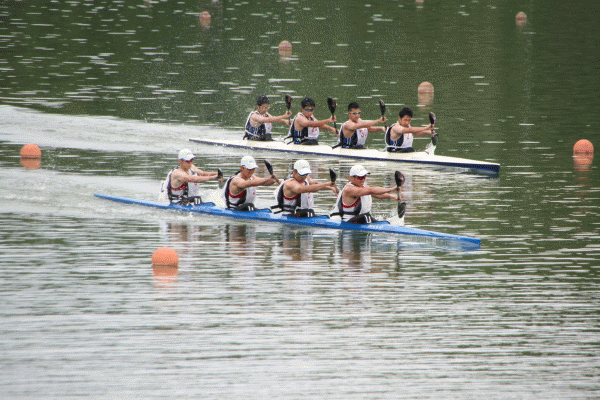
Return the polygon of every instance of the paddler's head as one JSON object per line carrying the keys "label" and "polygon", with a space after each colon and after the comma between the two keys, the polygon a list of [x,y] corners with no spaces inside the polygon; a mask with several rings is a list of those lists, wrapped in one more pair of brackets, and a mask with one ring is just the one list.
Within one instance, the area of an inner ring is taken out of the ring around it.
{"label": "paddler's head", "polygon": [[242,174],[246,177],[251,177],[254,172],[257,167],[258,167],[253,157],[251,156],[244,156],[241,160],[240,168],[242,172]]}
{"label": "paddler's head", "polygon": [[366,177],[369,173],[362,165],[354,165],[350,170],[350,182],[356,186],[361,186],[365,185]]}
{"label": "paddler's head", "polygon": [[259,113],[264,114],[268,111],[269,107],[269,100],[267,96],[265,95],[259,95],[256,102],[257,104],[257,109]]}
{"label": "paddler's head", "polygon": [[399,113],[399,117],[398,121],[400,125],[404,127],[408,127],[412,121],[413,113],[412,109],[408,107],[403,107]]}
{"label": "paddler's head", "polygon": [[300,159],[302,160],[297,160],[294,165],[294,168],[292,174],[293,178],[297,181],[301,183],[304,183],[311,171],[309,163],[305,160]]}
{"label": "paddler's head", "polygon": [[349,119],[354,122],[356,122],[359,120],[361,112],[359,104],[356,102],[351,102],[348,106],[348,111]]}
{"label": "paddler's head", "polygon": [[310,118],[313,114],[316,105],[315,104],[314,100],[308,97],[305,97],[301,102],[301,110],[302,114],[307,118]]}
{"label": "paddler's head", "polygon": [[195,158],[194,154],[188,149],[181,149],[179,153],[178,158],[180,166],[186,170],[190,168]]}

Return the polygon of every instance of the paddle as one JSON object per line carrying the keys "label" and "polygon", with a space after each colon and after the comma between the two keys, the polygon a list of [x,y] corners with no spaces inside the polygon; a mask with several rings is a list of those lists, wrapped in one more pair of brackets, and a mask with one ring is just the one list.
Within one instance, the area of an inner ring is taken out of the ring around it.
{"label": "paddle", "polygon": [[[336,103],[334,99],[329,97],[327,100],[328,107],[333,118],[336,110]],[[337,124],[334,120],[334,128],[337,132]]]}
{"label": "paddle", "polygon": [[331,178],[331,182],[335,184],[335,183],[337,179],[337,175],[333,169],[331,168],[329,168],[330,178]]}
{"label": "paddle", "polygon": [[[336,108],[336,101],[332,98],[328,97],[327,100],[328,105],[331,115],[334,116]],[[338,142],[336,145],[332,146],[332,149],[334,149],[341,146],[342,144],[342,136],[341,138],[342,132],[338,131]],[[334,129],[336,129],[337,131],[337,124],[338,123],[334,122]]]}
{"label": "paddle", "polygon": [[[288,94],[285,95],[285,100],[287,111],[290,111],[292,103],[292,97]],[[290,125],[291,123],[291,117],[290,115],[289,119]]]}
{"label": "paddle", "polygon": [[264,162],[268,171],[272,178],[275,178],[277,184],[281,184],[280,183],[279,179],[274,177],[274,175],[273,168],[271,164],[268,160],[264,160]]}
{"label": "paddle", "polygon": [[[433,134],[431,139],[432,141],[433,146],[436,146],[438,141],[438,137],[436,133],[435,134],[434,129],[432,126],[432,130]],[[436,122],[436,118],[434,113],[430,111],[429,115],[429,119],[431,124],[434,125]]]}
{"label": "paddle", "polygon": [[223,173],[221,169],[219,168],[217,168],[217,176],[218,186],[219,188],[223,188],[224,184],[225,184],[225,180],[223,178]]}
{"label": "paddle", "polygon": [[333,169],[331,168],[329,168],[330,178],[334,186],[336,195],[340,192],[339,191],[336,185],[337,175]]}
{"label": "paddle", "polygon": [[[384,117],[384,115],[386,111],[386,107],[385,103],[381,100],[379,101],[380,109],[382,117]],[[387,131],[387,127],[385,123],[384,122],[384,126],[386,133]]]}
{"label": "paddle", "polygon": [[[398,199],[399,201],[400,199],[400,188],[403,184],[405,180],[405,178],[403,174],[399,171],[395,171],[394,177],[397,185]],[[398,218],[402,218],[404,216],[406,208],[406,202],[403,201],[398,203],[397,211],[398,215]]]}

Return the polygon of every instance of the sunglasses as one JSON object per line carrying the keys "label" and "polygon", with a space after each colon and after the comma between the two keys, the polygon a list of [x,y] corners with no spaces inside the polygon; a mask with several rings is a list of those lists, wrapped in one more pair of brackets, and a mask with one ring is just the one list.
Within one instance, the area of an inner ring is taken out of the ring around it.
{"label": "sunglasses", "polygon": [[359,112],[349,112],[350,114],[359,115],[361,114],[360,110]]}
{"label": "sunglasses", "polygon": [[189,160],[183,160],[181,161],[188,162],[193,162],[194,160],[195,159],[191,159]]}
{"label": "sunglasses", "polygon": [[363,180],[366,179],[366,175],[361,177],[357,176],[355,177],[359,180]]}
{"label": "sunglasses", "polygon": [[314,110],[314,108],[305,108],[304,110],[307,112],[313,112]]}

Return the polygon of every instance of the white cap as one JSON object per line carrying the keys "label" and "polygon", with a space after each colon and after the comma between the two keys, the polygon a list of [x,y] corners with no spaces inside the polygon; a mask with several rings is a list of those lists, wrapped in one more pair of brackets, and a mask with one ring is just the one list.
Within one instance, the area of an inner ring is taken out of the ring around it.
{"label": "white cap", "polygon": [[350,176],[363,177],[370,173],[361,165],[354,165],[350,170]]}
{"label": "white cap", "polygon": [[195,158],[194,154],[188,149],[182,149],[179,153],[178,159],[185,161],[189,161]]}
{"label": "white cap", "polygon": [[253,157],[251,156],[244,156],[241,160],[241,166],[242,166],[248,169],[255,169],[258,167]]}
{"label": "white cap", "polygon": [[311,173],[310,167],[309,163],[305,160],[297,160],[294,165],[294,170],[296,170],[299,175],[306,175]]}

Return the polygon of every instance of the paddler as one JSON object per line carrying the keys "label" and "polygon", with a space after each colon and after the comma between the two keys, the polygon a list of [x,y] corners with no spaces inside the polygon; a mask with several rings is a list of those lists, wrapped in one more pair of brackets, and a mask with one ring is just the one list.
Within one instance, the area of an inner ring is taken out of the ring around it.
{"label": "paddler", "polygon": [[194,165],[193,162],[195,158],[194,154],[188,149],[181,149],[178,156],[179,167],[172,170],[168,175],[162,186],[161,195],[166,194],[170,202],[174,202],[183,204],[196,203],[202,203],[198,192],[200,187],[199,183],[211,180],[223,180],[221,171],[215,172],[210,172],[204,171]]}
{"label": "paddler", "polygon": [[386,122],[386,118],[382,114],[382,117],[376,120],[371,120],[365,121],[360,118],[361,112],[359,104],[356,102],[351,102],[348,106],[348,113],[349,119],[341,125],[339,138],[342,148],[364,148],[367,138],[369,132],[381,131],[385,132],[385,127],[375,127],[376,124]]}
{"label": "paddler", "polygon": [[344,187],[339,194],[331,216],[340,216],[343,221],[355,223],[371,223],[376,221],[370,214],[372,202],[372,197],[380,199],[393,199],[401,202],[400,188],[396,186],[386,188],[380,187],[371,187],[366,184],[366,176],[370,173],[361,165],[354,165],[350,170],[350,181]]}
{"label": "paddler", "polygon": [[278,204],[270,208],[277,209],[285,215],[299,217],[311,217],[315,215],[313,210],[314,200],[313,193],[326,189],[330,189],[337,194],[337,189],[334,181],[322,182],[320,183],[310,177],[311,171],[309,163],[305,160],[297,160],[294,164],[292,173],[290,178],[281,183],[275,193],[275,198]]}
{"label": "paddler", "polygon": [[338,133],[336,129],[325,124],[330,123],[337,121],[335,115],[325,120],[317,120],[314,116],[315,103],[313,99],[309,97],[305,97],[301,102],[301,112],[296,115],[291,123],[289,131],[289,137],[292,137],[294,144],[311,145],[318,145],[318,139],[320,131],[319,128],[332,131],[337,137]]}
{"label": "paddler", "polygon": [[257,99],[257,108],[249,114],[245,126],[244,138],[248,138],[249,140],[270,141],[272,140],[271,133],[272,127],[272,123],[277,122],[281,122],[289,125],[287,118],[291,116],[291,113],[288,109],[285,114],[278,116],[273,116],[268,113],[269,105],[269,98],[265,95],[260,95]]}
{"label": "paddler", "polygon": [[274,173],[268,178],[261,178],[254,175],[255,170],[257,166],[256,162],[252,156],[244,156],[241,160],[240,169],[239,173],[229,178],[226,183],[223,189],[223,194],[227,208],[242,211],[254,211],[255,207],[253,203],[256,197],[256,186],[270,186],[278,180]]}
{"label": "paddler", "polygon": [[408,107],[403,107],[399,113],[398,122],[391,125],[388,129],[385,136],[385,141],[388,152],[414,152],[413,143],[413,136],[422,136],[428,134],[433,136],[436,133],[432,130],[434,125],[430,124],[424,127],[415,128],[410,126],[413,115],[412,109]]}

